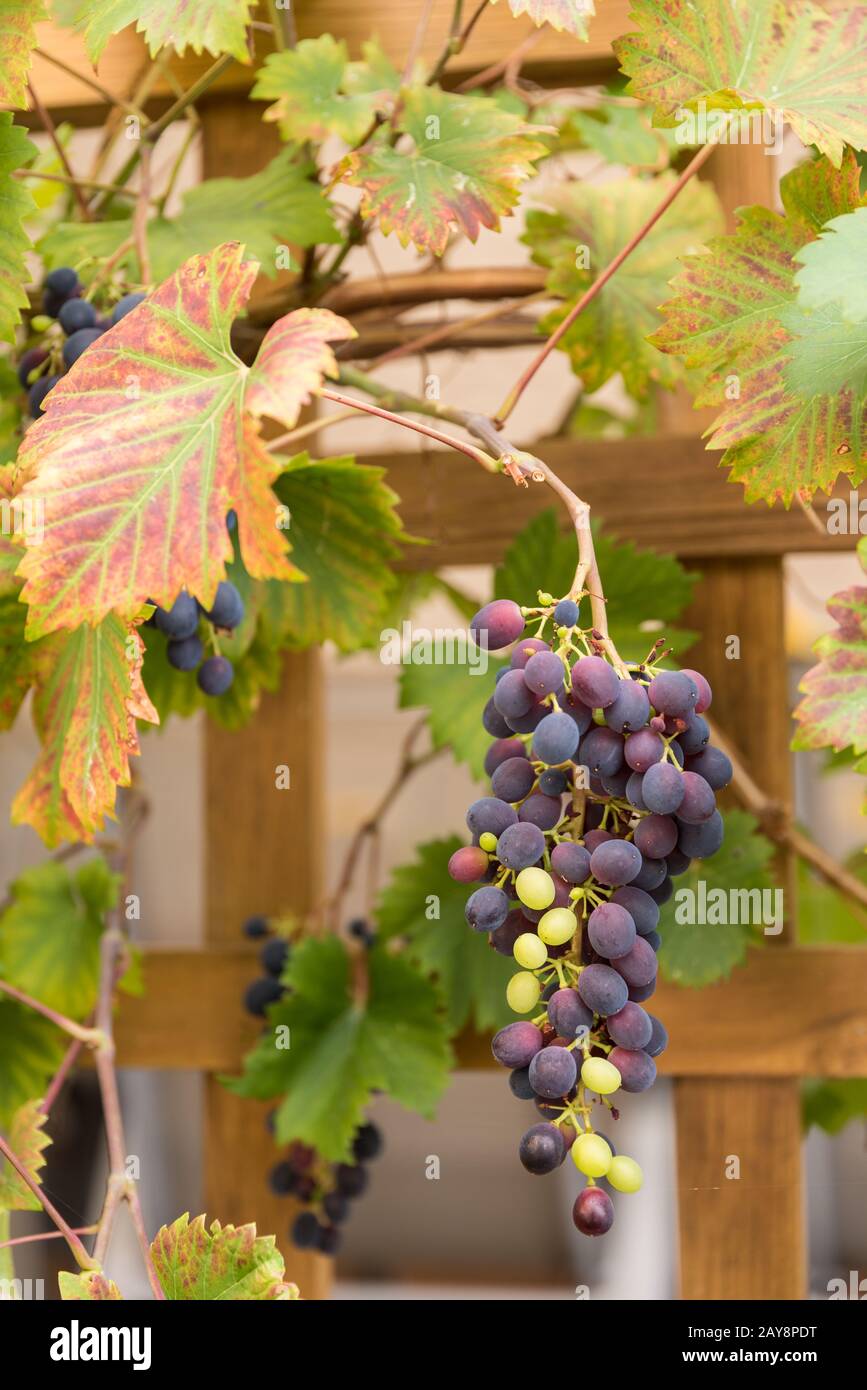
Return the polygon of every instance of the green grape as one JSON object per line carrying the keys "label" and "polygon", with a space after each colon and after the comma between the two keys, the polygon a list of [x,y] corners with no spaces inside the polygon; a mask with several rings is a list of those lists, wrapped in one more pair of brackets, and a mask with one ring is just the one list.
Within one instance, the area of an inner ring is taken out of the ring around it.
{"label": "green grape", "polygon": [[519,900],[532,910],[539,911],[549,907],[554,900],[555,894],[555,886],[552,877],[545,870],[533,867],[524,869],[518,874],[515,885]]}
{"label": "green grape", "polygon": [[614,1092],[621,1086],[621,1075],[617,1068],[606,1059],[597,1057],[587,1057],[581,1068],[581,1078],[584,1084],[599,1095],[606,1095]]}
{"label": "green grape", "polygon": [[531,1012],[539,1001],[541,990],[539,982],[533,974],[523,971],[511,977],[507,986],[506,993],[507,1002],[514,1012],[525,1014]]}
{"label": "green grape", "polygon": [[531,971],[537,969],[542,966],[547,958],[548,952],[545,944],[535,933],[527,932],[518,937],[513,948],[514,957],[518,964]]}
{"label": "green grape", "polygon": [[612,1159],[611,1163],[606,1175],[610,1184],[619,1191],[626,1193],[636,1193],[643,1185],[643,1173],[639,1164],[633,1159],[624,1155],[618,1155]]}
{"label": "green grape", "polygon": [[610,1146],[601,1136],[591,1133],[582,1133],[576,1139],[571,1148],[571,1154],[576,1167],[589,1177],[598,1178],[607,1175],[614,1160]]}
{"label": "green grape", "polygon": [[493,853],[497,847],[497,838],[491,831],[486,831],[480,836],[479,843],[480,847],[487,853]]}
{"label": "green grape", "polygon": [[542,917],[538,925],[538,934],[542,941],[551,946],[558,946],[571,941],[577,928],[577,920],[574,914],[565,908],[552,908]]}

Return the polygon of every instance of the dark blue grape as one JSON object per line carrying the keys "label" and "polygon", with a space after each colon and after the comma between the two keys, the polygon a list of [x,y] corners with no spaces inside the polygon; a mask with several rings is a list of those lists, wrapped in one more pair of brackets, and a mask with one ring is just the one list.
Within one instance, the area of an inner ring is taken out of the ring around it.
{"label": "dark blue grape", "polygon": [[192,636],[198,630],[199,620],[199,611],[195,599],[184,590],[177,597],[169,610],[157,607],[153,618],[158,629],[171,639],[178,640]]}
{"label": "dark blue grape", "polygon": [[366,1122],[360,1126],[353,1140],[352,1149],[354,1158],[359,1162],[371,1161],[379,1156],[383,1148],[383,1140],[381,1132],[378,1127],[371,1122]]}
{"label": "dark blue grape", "polygon": [[629,952],[613,960],[612,964],[614,971],[621,975],[628,986],[645,987],[655,980],[658,968],[658,963],[655,953],[644,937],[637,936]]}
{"label": "dark blue grape", "polygon": [[506,669],[496,684],[493,699],[497,710],[507,719],[517,718],[528,713],[536,704],[533,694],[527,686],[522,671]]}
{"label": "dark blue grape", "polygon": [[592,773],[603,776],[616,774],[622,768],[624,755],[624,741],[621,735],[606,726],[593,726],[581,741],[579,755],[581,763],[587,766]]}
{"label": "dark blue grape", "polygon": [[495,740],[489,747],[485,756],[484,769],[488,777],[492,776],[497,767],[510,758],[519,757],[527,758],[526,749],[521,739],[504,737]]}
{"label": "dark blue grape", "polygon": [[270,929],[268,919],[260,915],[256,915],[248,918],[244,923],[242,927],[243,934],[249,938],[254,939],[261,938],[268,935]]}
{"label": "dark blue grape", "polygon": [[644,1048],[648,1055],[654,1058],[662,1053],[668,1045],[668,1034],[664,1026],[656,1016],[649,1014],[652,1027],[652,1034],[650,1040]]}
{"label": "dark blue grape", "polygon": [[683,853],[681,849],[676,848],[666,857],[667,871],[670,876],[677,876],[686,872],[689,868],[692,861],[688,856]]}
{"label": "dark blue grape", "polygon": [[70,336],[80,330],[96,327],[97,317],[96,311],[91,303],[80,298],[74,298],[67,301],[61,306],[58,316],[60,325],[66,335]]}
{"label": "dark blue grape", "polygon": [[617,889],[609,900],[627,911],[633,920],[638,934],[644,936],[655,930],[659,919],[659,907],[647,892],[631,884]]}
{"label": "dark blue grape", "polygon": [[85,351],[104,334],[104,329],[95,327],[81,329],[74,333],[65,341],[62,351],[63,360],[67,368],[72,368]]}
{"label": "dark blue grape", "polygon": [[636,827],[634,833],[634,843],[644,857],[655,859],[663,859],[676,848],[678,837],[678,827],[676,821],[670,816],[652,814],[643,818]]}
{"label": "dark blue grape", "polygon": [[545,846],[545,838],[541,829],[535,824],[528,822],[521,822],[506,828],[498,838],[497,857],[501,864],[515,872],[535,865],[543,855]]}
{"label": "dark blue grape", "polygon": [[243,619],[245,610],[243,599],[234,585],[228,581],[221,581],[218,586],[216,595],[212,608],[206,611],[206,616],[215,628],[225,630],[231,630],[239,626]]}
{"label": "dark blue grape", "polygon": [[634,881],[642,866],[642,856],[635,844],[615,838],[598,846],[591,854],[591,872],[598,881],[612,887],[617,887]]}
{"label": "dark blue grape", "polygon": [[563,627],[574,627],[579,622],[579,605],[573,600],[569,598],[563,598],[557,604],[554,609],[553,617],[556,624]]}
{"label": "dark blue grape", "polygon": [[252,1015],[256,1017],[264,1017],[267,1006],[274,1003],[282,997],[283,989],[277,980],[270,977],[254,980],[248,987],[244,996],[244,1008]]}
{"label": "dark blue grape", "polygon": [[276,937],[267,942],[260,952],[260,962],[267,975],[278,979],[282,974],[289,956],[290,948],[288,941],[284,938]]}
{"label": "dark blue grape", "polygon": [[111,315],[111,324],[115,326],[118,322],[142,303],[146,297],[143,293],[131,293],[124,296],[115,306]]}
{"label": "dark blue grape", "polygon": [[488,831],[498,837],[508,826],[516,823],[518,819],[517,813],[510,804],[498,797],[489,796],[477,799],[468,809],[466,815],[466,822],[471,833],[477,837]]}
{"label": "dark blue grape", "polygon": [[521,1138],[519,1148],[519,1159],[524,1168],[533,1175],[544,1175],[553,1171],[561,1165],[566,1155],[566,1147],[559,1129],[554,1124],[544,1122],[532,1126]]}
{"label": "dark blue grape", "polygon": [[[662,943],[662,939],[661,934],[657,931],[652,931],[646,934],[645,939],[655,952],[658,952]],[[654,890],[655,893],[659,894],[660,890]]]}
{"label": "dark blue grape", "polygon": [[673,896],[674,888],[670,878],[666,877],[657,887],[649,890],[649,894],[658,905],[662,905]]}
{"label": "dark blue grape", "polygon": [[551,854],[551,866],[554,872],[568,883],[574,885],[583,884],[590,875],[590,855],[585,846],[566,841],[555,846]]}
{"label": "dark blue grape", "polygon": [[508,740],[513,731],[495,705],[492,696],[487,702],[483,711],[482,722],[485,731],[493,738],[499,741]]}
{"label": "dark blue grape", "polygon": [[490,933],[490,941],[497,953],[509,958],[513,958],[514,945],[520,935],[527,931],[527,920],[520,910],[513,909],[508,915],[504,922]]}
{"label": "dark blue grape", "polygon": [[369,1173],[363,1166],[341,1163],[336,1166],[334,1174],[336,1188],[341,1195],[351,1199],[359,1197],[367,1188],[369,1181]]}
{"label": "dark blue grape", "polygon": [[169,641],[166,650],[168,663],[179,671],[188,672],[196,669],[201,661],[204,653],[203,645],[198,634],[194,633],[188,637]]}
{"label": "dark blue grape", "polygon": [[573,690],[560,700],[562,712],[568,714],[574,721],[581,735],[587,732],[593,722],[593,711],[579,699]]}
{"label": "dark blue grape", "polygon": [[677,813],[677,819],[682,823],[694,825],[710,820],[716,808],[716,801],[714,792],[705,779],[695,772],[687,771],[682,774],[682,780],[684,787],[684,796]]}
{"label": "dark blue grape", "polygon": [[48,394],[61,378],[57,375],[51,375],[39,379],[30,389],[28,395],[28,412],[34,420],[40,418],[44,412],[43,404]]}
{"label": "dark blue grape", "polygon": [[290,1228],[290,1237],[294,1245],[300,1249],[314,1248],[317,1243],[320,1227],[318,1220],[314,1212],[305,1211],[298,1216]]}
{"label": "dark blue grape", "polygon": [[560,658],[552,652],[540,652],[533,655],[528,661],[523,671],[523,678],[528,689],[537,695],[545,696],[558,692],[564,681],[564,667]]}
{"label": "dark blue grape", "polygon": [[548,764],[560,764],[572,758],[578,748],[579,738],[579,731],[573,719],[562,713],[551,713],[544,716],[535,731],[533,741],[533,754],[541,761]]}
{"label": "dark blue grape", "polygon": [[468,924],[475,930],[481,932],[493,931],[504,922],[509,910],[509,900],[502,890],[493,886],[485,886],[475,891],[468,900],[465,907],[465,914]]}
{"label": "dark blue grape", "polygon": [[567,790],[568,780],[565,771],[557,768],[545,768],[539,776],[539,791],[545,795],[557,797],[562,795]]}
{"label": "dark blue grape", "polygon": [[677,811],[683,799],[684,793],[682,774],[669,762],[656,762],[644,773],[641,783],[641,797],[648,810],[658,814],[669,815]]}
{"label": "dark blue grape", "polygon": [[732,764],[726,754],[716,747],[709,746],[693,756],[688,757],[686,765],[688,770],[701,776],[713,790],[721,790],[730,784],[733,773]]}
{"label": "dark blue grape", "polygon": [[642,810],[648,809],[645,804],[642,796],[643,774],[636,772],[632,772],[627,782],[625,792],[626,798],[635,809]]}
{"label": "dark blue grape", "polygon": [[627,982],[618,972],[608,965],[594,963],[584,968],[579,977],[577,989],[584,1003],[596,1013],[605,1016],[618,1012],[624,1007],[629,997]]}
{"label": "dark blue grape", "polygon": [[643,862],[639,871],[630,882],[630,886],[641,889],[648,893],[660,886],[667,874],[667,869],[665,861],[642,857]]}
{"label": "dark blue grape", "polygon": [[534,1056],[529,1066],[529,1077],[532,1086],[537,1095],[552,1100],[566,1095],[576,1083],[577,1075],[577,1065],[573,1052],[562,1046],[548,1046]]}
{"label": "dark blue grape", "polygon": [[18,364],[17,371],[18,379],[21,386],[26,389],[31,386],[29,379],[31,373],[47,361],[49,354],[45,347],[39,346],[25,351],[22,355]]}
{"label": "dark blue grape", "polygon": [[205,661],[199,669],[197,677],[199,688],[207,695],[215,697],[222,695],[230,688],[234,678],[234,670],[231,662],[223,656],[212,656]]}
{"label": "dark blue grape", "polygon": [[512,1093],[518,1099],[527,1101],[535,1099],[535,1093],[529,1079],[529,1067],[513,1069],[509,1077],[509,1086]]}
{"label": "dark blue grape", "polygon": [[298,1176],[290,1162],[283,1160],[272,1167],[268,1176],[268,1184],[271,1190],[275,1195],[282,1196],[292,1193],[296,1185]]}
{"label": "dark blue grape", "polygon": [[707,722],[699,715],[694,714],[686,720],[686,728],[678,733],[678,741],[685,756],[697,755],[709,742],[710,732]]}
{"label": "dark blue grape", "polygon": [[650,714],[650,704],[645,687],[633,680],[620,680],[617,694],[614,700],[605,710],[605,721],[609,728],[621,734],[639,730],[646,724]]}
{"label": "dark blue grape", "polygon": [[724,826],[722,817],[718,810],[706,821],[697,825],[681,825],[677,848],[691,859],[703,859],[711,856],[720,848],[724,837]]}
{"label": "dark blue grape", "polygon": [[540,793],[535,793],[528,797],[519,810],[518,815],[520,823],[529,823],[543,830],[553,829],[559,822],[562,816],[561,798],[546,796]]}
{"label": "dark blue grape", "polygon": [[350,1210],[349,1203],[346,1197],[336,1191],[332,1191],[325,1196],[322,1203],[323,1210],[329,1221],[334,1225],[340,1224],[346,1220]]}

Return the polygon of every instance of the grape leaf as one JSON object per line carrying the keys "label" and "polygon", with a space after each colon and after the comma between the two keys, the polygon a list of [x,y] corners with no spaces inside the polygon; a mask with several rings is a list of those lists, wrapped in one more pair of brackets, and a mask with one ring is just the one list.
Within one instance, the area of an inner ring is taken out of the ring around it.
{"label": "grape leaf", "polygon": [[694,110],[703,102],[708,110],[764,109],[789,122],[804,144],[814,144],[839,167],[846,143],[857,149],[867,148],[867,123],[864,100],[864,75],[867,52],[867,14],[860,4],[832,14],[807,0],[702,0],[701,6],[684,0],[634,0],[630,18],[639,29],[614,42],[614,50],[623,70],[632,80],[627,91],[642,99],[654,100],[658,120],[670,125],[685,110]]}
{"label": "grape leaf", "polygon": [[[793,744],[795,749],[812,749],[830,747],[838,751],[850,746],[859,759],[867,752],[867,587],[861,585],[836,593],[827,604],[828,611],[837,626],[834,631],[822,635],[814,646],[821,660],[803,676],[799,688],[804,697],[794,711],[794,717],[799,725]],[[857,549],[862,568],[867,569],[867,536],[859,540]],[[856,764],[857,771],[867,770],[867,762]]]}
{"label": "grape leaf", "polygon": [[804,163],[781,180],[782,215],[757,206],[743,210],[735,233],[712,241],[705,256],[687,257],[672,286],[675,296],[662,306],[664,322],[652,341],[665,352],[681,354],[687,366],[702,373],[695,405],[713,405],[722,411],[707,432],[710,448],[725,450],[721,465],[730,467],[732,480],[743,482],[747,501],[781,499],[789,506],[797,493],[806,499],[817,489],[830,492],[841,471],[858,482],[864,470],[864,398],[851,388],[823,395],[817,380],[805,395],[793,390],[788,378],[794,351],[805,361],[814,350],[826,371],[833,346],[822,332],[829,320],[813,316],[820,333],[805,340],[792,338],[787,323],[796,330],[807,323],[796,298],[797,253],[815,237],[825,223],[862,205],[859,166],[851,151],[838,172],[825,159]]}
{"label": "grape leaf", "polygon": [[863,282],[863,268],[867,259],[867,207],[863,207],[828,221],[817,238],[800,249],[793,258],[803,267],[794,275],[800,305],[807,310],[821,310],[831,302],[839,306],[844,320],[854,323],[867,317],[867,287]]}
{"label": "grape leaf", "polygon": [[38,499],[47,517],[41,544],[30,541],[21,565],[30,636],[98,621],[112,610],[132,620],[148,600],[169,608],[184,586],[209,608],[233,550],[224,519],[230,507],[236,509],[241,550],[247,570],[257,577],[291,578],[284,534],[275,523],[277,502],[270,486],[281,465],[269,455],[259,434],[259,417],[267,413],[291,429],[303,404],[336,367],[328,341],[353,335],[350,325],[324,309],[300,309],[280,319],[269,329],[251,370],[233,354],[228,337],[234,316],[244,307],[257,272],[256,262],[242,263],[242,247],[231,243],[189,261],[89,349],[47,397],[46,414],[29,428],[18,461],[28,478],[21,495]]}
{"label": "grape leaf", "polygon": [[10,886],[10,905],[0,918],[0,977],[52,1008],[75,1019],[83,1019],[96,1002],[99,976],[99,948],[105,912],[115,904],[122,879],[111,873],[101,856],[88,861],[74,876],[65,866],[50,860],[24,871]]}
{"label": "grape leaf", "polygon": [[[694,182],[687,186],[616,274],[565,334],[560,343],[588,392],[594,392],[619,371],[630,394],[641,400],[653,384],[673,388],[683,371],[646,339],[659,325],[658,308],[680,257],[701,247],[723,228],[719,201],[710,185]],[[644,223],[675,180],[668,171],[651,180],[618,179],[600,184],[576,181],[553,187],[545,197],[553,212],[530,211],[524,240],[530,245],[534,261],[550,269],[546,287],[554,297],[575,301]],[[568,304],[544,316],[539,329],[547,335],[564,319]]]}
{"label": "grape leaf", "polygon": [[[284,979],[292,994],[268,1010],[269,1027],[246,1060],[244,1076],[226,1083],[236,1094],[263,1099],[283,1095],[276,1117],[276,1136],[280,1144],[297,1139],[313,1145],[324,1158],[337,1161],[349,1160],[351,1141],[375,1089],[384,1091],[404,1106],[430,1118],[447,1081],[451,1058],[446,1025],[435,988],[410,962],[375,946],[366,956],[369,988],[366,1004],[353,1002],[348,955],[342,941],[332,938],[306,940],[293,951]],[[289,1047],[280,1046],[277,1030],[288,1027]]]}
{"label": "grape leaf", "polygon": [[830,1080],[824,1079],[805,1082],[803,1097],[803,1118],[805,1128],[817,1127],[832,1135],[840,1133],[852,1120],[861,1120],[867,1113],[867,1079],[844,1079]]}
{"label": "grape leaf", "polygon": [[59,1271],[58,1276],[59,1289],[62,1300],[82,1301],[115,1301],[122,1300],[122,1296],[116,1284],[100,1271],[89,1271],[74,1273]]}
{"label": "grape leaf", "polygon": [[63,1037],[55,1025],[30,1009],[0,995],[0,1056],[4,1060],[0,1070],[0,1126],[10,1126],[16,1112],[35,1097],[42,1096],[63,1055]]}
{"label": "grape leaf", "polygon": [[562,125],[557,150],[577,139],[580,147],[592,149],[611,164],[622,164],[632,168],[662,169],[669,163],[670,139],[669,132],[651,127],[647,107],[605,105],[597,111],[586,111],[569,109]]}
{"label": "grape leaf", "polygon": [[36,24],[48,17],[42,0],[0,0],[0,106],[23,108],[27,103],[27,81],[34,49],[36,45]]}
{"label": "grape leaf", "polygon": [[[796,866],[797,878],[797,902],[798,942],[803,945],[820,945],[838,943],[865,945],[865,917],[863,909],[841,893],[837,892],[808,865],[799,859]],[[867,856],[862,848],[845,862],[848,872],[867,885]]]}
{"label": "grape leaf", "polygon": [[428,726],[434,748],[450,748],[456,760],[468,766],[474,778],[480,779],[484,776],[483,762],[492,738],[482,726],[482,715],[493,688],[493,676],[503,663],[489,658],[486,674],[479,667],[430,661],[420,664],[403,664],[399,679],[399,703],[401,708],[426,708],[428,712]]}
{"label": "grape leaf", "polygon": [[448,858],[464,842],[456,836],[419,845],[414,862],[395,868],[376,905],[375,916],[379,935],[383,941],[398,936],[408,939],[407,955],[438,981],[446,1001],[449,1027],[454,1034],[467,1025],[481,1032],[493,1031],[509,1022],[512,1016],[505,999],[505,988],[515,969],[513,960],[498,953],[490,946],[487,936],[469,929],[463,910],[471,888],[455,883],[447,873]]}
{"label": "grape leaf", "polygon": [[[5,357],[0,357],[0,499],[12,496],[12,470],[6,466],[14,462],[20,445],[22,420],[21,393],[16,374]],[[8,540],[4,533],[3,541]]]}
{"label": "grape leaf", "polygon": [[170,46],[181,54],[189,47],[198,54],[205,50],[216,56],[229,53],[242,63],[250,62],[245,28],[250,20],[254,0],[196,0],[195,5],[186,0],[81,0],[75,18],[76,27],[83,32],[89,57],[96,64],[111,37],[133,23],[146,40],[152,57],[162,48]]}
{"label": "grape leaf", "polygon": [[348,154],[338,168],[338,177],[362,190],[361,214],[366,218],[376,217],[384,235],[394,231],[403,247],[411,241],[421,250],[443,255],[453,224],[475,243],[482,227],[498,230],[501,216],[508,215],[518,201],[518,184],[533,174],[533,161],[547,153],[535,127],[503,109],[491,98],[458,96],[432,86],[405,89],[398,131],[410,139],[393,148],[382,133],[361,149]]}
{"label": "grape leaf", "polygon": [[299,1298],[298,1287],[286,1281],[284,1261],[273,1236],[258,1236],[255,1224],[223,1227],[216,1219],[206,1228],[204,1214],[191,1220],[185,1213],[169,1226],[161,1227],[151,1245],[154,1267],[167,1299],[175,1301],[245,1301],[260,1300],[293,1301]]}
{"label": "grape leaf", "polygon": [[[31,1100],[26,1103],[13,1115],[9,1128],[8,1138],[9,1146],[32,1178],[37,1179],[39,1173],[46,1163],[44,1152],[51,1144],[51,1139],[43,1130],[49,1116],[40,1109],[41,1100]],[[7,1160],[0,1158],[0,1211],[25,1210],[41,1210],[41,1204],[17,1172]]]}
{"label": "grape leaf", "polygon": [[252,97],[275,103],[265,112],[265,120],[278,121],[283,139],[301,142],[307,140],[321,141],[335,134],[352,146],[363,139],[378,109],[377,90],[366,90],[357,66],[349,64],[346,43],[327,34],[301,40],[294,49],[270,54],[258,75]]}
{"label": "grape leaf", "polygon": [[[208,252],[230,239],[243,243],[251,257],[259,262],[262,273],[273,279],[278,270],[275,248],[279,245],[306,247],[340,240],[330,207],[319,185],[310,179],[311,166],[299,164],[294,150],[284,149],[261,171],[246,178],[212,178],[186,191],[179,211],[171,217],[159,215],[148,222],[147,235],[152,274],[157,282],[170,277],[191,255]],[[100,222],[59,222],[39,241],[39,250],[49,267],[90,260],[95,268],[132,238],[133,218],[123,217]],[[116,264],[126,267],[134,280],[141,276],[136,250],[132,246]]]}
{"label": "grape leaf", "polygon": [[130,757],[139,753],[136,720],[159,722],[141,680],[143,648],[139,634],[113,615],[95,628],[83,626],[68,634],[57,634],[35,646],[32,655],[35,690],[33,715],[42,748],[35,765],[12,804],[12,823],[32,825],[50,848],[64,838],[90,841],[113,811],[117,787],[131,784]]}
{"label": "grape leaf", "polygon": [[549,23],[553,29],[585,41],[588,39],[587,20],[596,15],[593,0],[508,0],[509,9],[516,18],[526,14],[538,28]]}
{"label": "grape leaf", "polygon": [[0,341],[14,342],[14,328],[21,322],[20,309],[29,302],[23,288],[29,278],[25,256],[30,247],[30,240],[21,223],[36,209],[31,193],[12,175],[36,156],[36,148],[22,129],[14,125],[10,112],[0,111],[0,237],[3,243],[3,254],[0,260]]}
{"label": "grape leaf", "polygon": [[[701,913],[700,881],[704,882],[708,896],[719,889],[729,895],[726,915],[730,918],[748,915],[739,898],[736,911],[732,911],[731,893],[773,890],[773,881],[768,868],[775,849],[768,839],[757,832],[757,820],[745,812],[734,810],[725,814],[725,840],[717,854],[708,859],[694,861],[686,873],[676,878],[674,896],[661,907],[659,929],[662,939],[659,955],[660,967],[665,978],[685,986],[701,986],[729,976],[733,967],[744,962],[748,945],[760,945],[764,942],[762,920],[755,925],[732,921],[722,924],[688,921],[689,917]],[[708,901],[706,915],[711,916],[716,906]]]}

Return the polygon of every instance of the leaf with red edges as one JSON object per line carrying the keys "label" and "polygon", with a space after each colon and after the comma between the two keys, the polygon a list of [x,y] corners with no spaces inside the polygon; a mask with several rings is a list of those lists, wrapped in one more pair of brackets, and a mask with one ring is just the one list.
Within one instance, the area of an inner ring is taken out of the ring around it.
{"label": "leaf with red edges", "polygon": [[24,107],[27,99],[27,81],[34,49],[36,45],[36,24],[46,18],[47,14],[43,0],[3,0],[0,4],[0,106]]}
{"label": "leaf with red edges", "polygon": [[62,1301],[115,1301],[122,1300],[122,1296],[116,1284],[100,1271],[90,1271],[75,1273],[61,1271],[58,1275],[59,1288]]}
{"label": "leaf with red edges", "polygon": [[[49,1115],[41,1110],[42,1101],[37,1099],[26,1102],[13,1116],[9,1128],[9,1146],[24,1166],[31,1177],[36,1179],[47,1161],[43,1153],[51,1143],[51,1138],[43,1131]],[[41,1210],[41,1203],[9,1162],[0,1158],[0,1211],[25,1210]]]}
{"label": "leaf with red edges", "polygon": [[234,551],[224,519],[229,508],[237,512],[240,550],[247,571],[256,578],[290,579],[294,575],[272,483],[281,468],[261,440],[258,416],[266,412],[289,429],[325,374],[336,375],[336,362],[326,342],[355,336],[350,324],[326,310],[300,309],[277,321],[268,331],[252,371],[234,353],[229,340],[232,322],[245,306],[258,268],[236,243],[228,243],[205,255],[193,257],[121,322],[93,344],[47,397],[45,415],[28,430],[18,461],[27,479],[21,495],[39,500],[45,512],[42,542],[30,541],[18,572],[25,580],[29,637],[102,620],[110,611],[132,621],[148,600],[168,608],[184,587],[209,607]]}
{"label": "leaf with red edges", "polygon": [[559,32],[569,34],[584,41],[588,39],[587,21],[595,15],[594,0],[508,0],[509,8],[514,16],[518,18],[526,14],[538,28],[548,23]]}
{"label": "leaf with red edges", "polygon": [[258,1236],[255,1224],[236,1227],[215,1221],[207,1229],[204,1214],[191,1220],[186,1213],[169,1226],[163,1226],[152,1242],[151,1249],[155,1269],[167,1299],[183,1301],[241,1301],[262,1300],[293,1301],[298,1299],[298,1287],[285,1281],[284,1261],[273,1236]]}
{"label": "leaf with red edges", "polygon": [[[828,603],[828,611],[837,626],[835,631],[822,635],[814,648],[822,660],[805,674],[799,688],[805,697],[793,713],[800,726],[792,745],[798,749],[834,748],[837,752],[850,747],[859,758],[867,752],[867,587],[854,586],[834,595]],[[862,538],[858,545],[858,554],[863,568],[867,571],[867,538]],[[867,770],[867,764],[857,770]]]}

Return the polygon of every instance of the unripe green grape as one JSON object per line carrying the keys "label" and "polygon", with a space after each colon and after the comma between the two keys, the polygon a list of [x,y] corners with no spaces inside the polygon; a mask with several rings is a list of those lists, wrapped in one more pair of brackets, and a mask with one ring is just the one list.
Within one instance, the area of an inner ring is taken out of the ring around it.
{"label": "unripe green grape", "polygon": [[530,971],[540,968],[547,958],[548,953],[545,944],[535,933],[527,932],[518,937],[513,948],[514,957],[518,964]]}
{"label": "unripe green grape", "polygon": [[493,853],[497,847],[497,838],[492,832],[488,831],[482,833],[479,840],[479,844],[481,849],[488,853]]}
{"label": "unripe green grape", "polygon": [[606,1175],[610,1184],[619,1191],[626,1193],[633,1193],[638,1191],[643,1183],[643,1173],[641,1168],[635,1160],[625,1155],[618,1155],[612,1159],[611,1163]]}
{"label": "unripe green grape", "polygon": [[553,879],[545,870],[534,867],[522,870],[517,876],[515,886],[520,901],[532,910],[541,911],[551,906],[555,896],[555,887]]}
{"label": "unripe green grape", "polygon": [[538,934],[542,941],[550,946],[559,946],[571,941],[577,928],[577,920],[574,914],[566,908],[552,908],[541,918],[538,924]]}
{"label": "unripe green grape", "polygon": [[549,606],[555,602],[554,597],[549,593],[542,591],[538,591],[538,601],[541,606]]}
{"label": "unripe green grape", "polygon": [[33,316],[30,322],[32,330],[36,333],[41,333],[47,331],[54,321],[49,316],[40,314]]}
{"label": "unripe green grape", "polygon": [[507,1002],[514,1012],[524,1014],[531,1012],[539,1001],[541,990],[539,982],[533,974],[523,971],[511,977],[507,986],[506,993]]}
{"label": "unripe green grape", "polygon": [[591,1133],[583,1133],[577,1137],[571,1148],[571,1154],[576,1167],[587,1176],[595,1178],[606,1176],[609,1172],[613,1159],[612,1151],[608,1143],[601,1136]]}
{"label": "unripe green grape", "polygon": [[614,1092],[621,1086],[621,1074],[613,1064],[606,1059],[597,1057],[587,1057],[581,1068],[581,1078],[584,1084],[599,1095],[606,1095]]}

